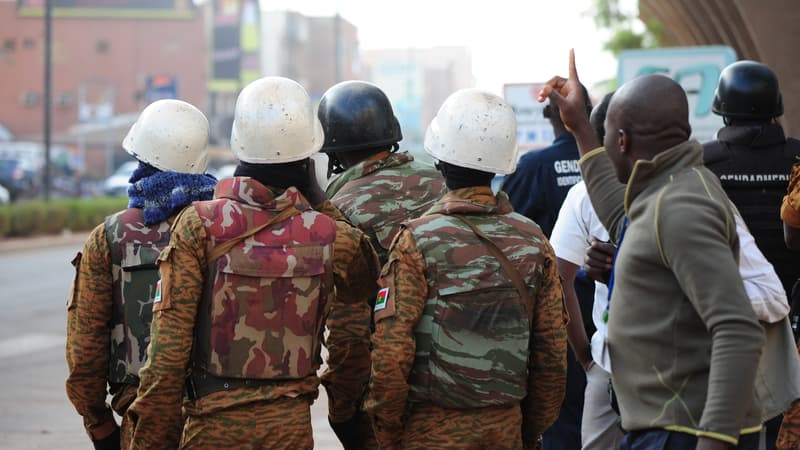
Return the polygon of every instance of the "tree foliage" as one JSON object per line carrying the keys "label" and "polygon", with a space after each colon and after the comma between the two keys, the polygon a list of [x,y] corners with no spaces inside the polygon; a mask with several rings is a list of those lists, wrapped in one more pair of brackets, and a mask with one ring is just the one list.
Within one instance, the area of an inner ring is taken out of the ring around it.
{"label": "tree foliage", "polygon": [[[624,50],[631,49],[658,47],[663,28],[660,23],[654,20],[645,22],[642,27],[641,22],[635,13],[627,11],[622,7],[620,0],[595,0],[591,13],[598,29],[610,30],[611,35],[604,45],[604,49],[609,50],[615,57]],[[643,30],[638,32],[637,28]]]}

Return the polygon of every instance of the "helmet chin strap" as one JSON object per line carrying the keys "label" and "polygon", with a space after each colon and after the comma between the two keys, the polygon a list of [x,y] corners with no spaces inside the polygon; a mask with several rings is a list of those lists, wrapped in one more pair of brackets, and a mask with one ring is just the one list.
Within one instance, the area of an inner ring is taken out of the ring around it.
{"label": "helmet chin strap", "polygon": [[328,163],[327,178],[330,178],[332,174],[340,174],[346,170],[342,165],[338,158],[334,153],[328,153]]}

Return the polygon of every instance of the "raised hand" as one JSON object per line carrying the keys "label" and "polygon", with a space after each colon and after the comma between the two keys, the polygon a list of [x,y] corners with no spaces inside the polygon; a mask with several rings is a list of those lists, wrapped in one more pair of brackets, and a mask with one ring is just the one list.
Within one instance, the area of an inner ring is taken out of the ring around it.
{"label": "raised hand", "polygon": [[548,98],[558,106],[562,121],[569,131],[575,136],[582,154],[587,152],[599,146],[599,142],[591,126],[586,113],[586,100],[580,84],[575,62],[574,50],[570,50],[569,65],[569,79],[557,76],[548,81],[539,93],[538,101],[542,102]]}

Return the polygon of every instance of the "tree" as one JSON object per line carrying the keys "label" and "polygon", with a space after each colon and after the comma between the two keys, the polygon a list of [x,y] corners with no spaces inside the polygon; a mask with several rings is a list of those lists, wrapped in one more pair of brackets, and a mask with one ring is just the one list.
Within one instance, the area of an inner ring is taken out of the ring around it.
{"label": "tree", "polygon": [[621,0],[595,0],[591,13],[598,29],[610,30],[611,35],[604,45],[604,49],[609,51],[616,57],[625,49],[650,48],[658,47],[663,28],[659,22],[655,21],[642,22],[638,17],[636,12],[627,11],[621,4]]}

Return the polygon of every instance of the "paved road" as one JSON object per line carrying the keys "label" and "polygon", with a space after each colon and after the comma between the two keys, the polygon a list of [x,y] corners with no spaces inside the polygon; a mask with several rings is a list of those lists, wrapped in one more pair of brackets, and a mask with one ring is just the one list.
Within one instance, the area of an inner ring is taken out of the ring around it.
{"label": "paved road", "polygon": [[[29,449],[90,449],[91,445],[84,433],[81,420],[67,399],[64,390],[67,369],[64,355],[66,316],[66,297],[72,277],[72,268],[69,262],[81,246],[78,238],[55,239],[28,249],[25,245],[0,245],[0,328],[0,449],[24,450]],[[327,403],[323,391],[311,411],[317,449],[341,449],[327,422],[326,415]]]}

